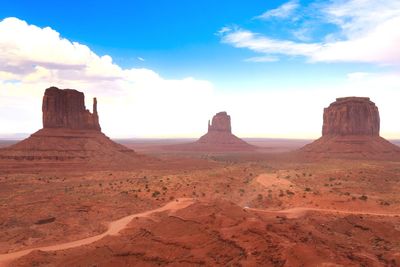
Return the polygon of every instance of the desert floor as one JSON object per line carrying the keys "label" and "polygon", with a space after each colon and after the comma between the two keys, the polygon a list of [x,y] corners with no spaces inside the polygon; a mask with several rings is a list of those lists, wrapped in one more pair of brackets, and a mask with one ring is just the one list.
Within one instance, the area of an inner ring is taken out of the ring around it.
{"label": "desert floor", "polygon": [[303,145],[307,141],[273,140],[252,140],[252,144],[263,146],[258,152],[234,153],[185,153],[166,151],[162,147],[179,141],[120,140],[120,142],[158,160],[150,165],[123,166],[107,169],[100,165],[89,168],[65,163],[55,166],[47,162],[33,163],[0,163],[0,266],[268,266],[400,266],[400,162],[359,160],[302,160],[287,152]]}

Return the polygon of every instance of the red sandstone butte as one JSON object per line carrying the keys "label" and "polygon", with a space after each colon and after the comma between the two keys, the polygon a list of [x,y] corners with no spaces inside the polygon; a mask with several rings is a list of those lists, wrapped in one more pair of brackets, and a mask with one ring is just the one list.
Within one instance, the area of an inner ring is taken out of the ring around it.
{"label": "red sandstone butte", "polygon": [[365,97],[347,97],[343,98],[337,98],[329,107],[324,109],[322,136],[341,136],[350,135],[373,136],[379,136],[380,124],[380,120],[378,108],[376,107],[375,103],[371,102],[369,98]]}
{"label": "red sandstone butte", "polygon": [[43,117],[43,128],[66,128],[71,129],[94,130],[100,131],[99,119],[97,111],[97,101],[94,97],[93,104],[93,115],[85,106],[84,94],[76,90],[68,89],[61,90],[55,87],[51,87],[46,90],[43,99],[42,107]]}
{"label": "red sandstone butte", "polygon": [[231,129],[231,117],[225,112],[219,112],[208,123],[208,132],[204,135],[199,138],[199,140],[193,143],[170,146],[167,148],[173,150],[196,151],[209,151],[213,152],[236,151],[250,151],[256,148],[239,138],[232,134]]}
{"label": "red sandstone butte", "polygon": [[330,106],[324,109],[322,133],[322,137],[310,144],[300,149],[300,151],[312,155],[319,157],[329,157],[334,156],[356,158],[387,158],[400,155],[400,148],[389,142],[379,135],[380,127],[380,122],[379,111],[376,105],[366,97],[346,97],[342,98],[337,98],[335,102],[331,103]]}
{"label": "red sandstone butte", "polygon": [[212,122],[211,125],[209,120],[208,125],[208,132],[216,131],[219,132],[224,132],[231,133],[231,117],[225,112],[219,112],[212,118]]}
{"label": "red sandstone butte", "polygon": [[129,159],[133,156],[138,156],[134,151],[114,142],[101,132],[97,107],[97,101],[95,97],[93,104],[93,113],[86,109],[85,104],[84,93],[71,89],[59,89],[55,87],[51,87],[45,90],[42,106],[43,118],[43,128],[24,140],[7,148],[0,150],[0,159],[15,160],[65,161],[66,160],[90,162],[94,161],[116,162]]}

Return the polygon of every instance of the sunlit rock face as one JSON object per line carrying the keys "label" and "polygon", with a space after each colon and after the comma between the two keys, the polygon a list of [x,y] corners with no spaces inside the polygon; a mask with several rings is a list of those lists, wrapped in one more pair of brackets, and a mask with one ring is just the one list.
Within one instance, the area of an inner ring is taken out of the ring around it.
{"label": "sunlit rock face", "polygon": [[93,113],[86,109],[85,104],[84,93],[71,89],[66,89],[62,90],[55,87],[51,87],[46,90],[43,99],[42,107],[43,117],[43,128],[61,128],[87,130],[101,130],[99,123],[99,118],[97,112],[97,101],[94,97],[93,104]]}
{"label": "sunlit rock face", "polygon": [[343,98],[338,98],[328,107],[324,109],[322,136],[342,136],[351,135],[374,136],[379,136],[380,122],[379,112],[376,106],[369,98],[363,97],[347,97]]}
{"label": "sunlit rock face", "polygon": [[229,115],[225,112],[219,112],[212,118],[211,125],[209,120],[208,128],[208,132],[216,131],[223,132],[231,133],[231,119]]}
{"label": "sunlit rock face", "polygon": [[97,101],[94,97],[93,106],[93,113],[86,109],[85,104],[85,97],[83,93],[73,89],[59,89],[55,87],[46,88],[43,98],[42,111],[43,128],[34,133],[28,138],[14,145],[0,150],[0,159],[12,160],[47,161],[75,161],[89,163],[101,161],[109,163],[130,162],[132,158],[136,163],[137,155],[134,151],[119,144],[113,141],[104,134],[101,131],[97,109]]}
{"label": "sunlit rock face", "polygon": [[331,103],[330,106],[324,109],[323,118],[322,137],[298,150],[303,157],[317,158],[360,158],[387,159],[400,158],[400,148],[379,136],[380,126],[380,120],[378,108],[368,97],[345,97],[343,98],[337,98],[335,102]]}

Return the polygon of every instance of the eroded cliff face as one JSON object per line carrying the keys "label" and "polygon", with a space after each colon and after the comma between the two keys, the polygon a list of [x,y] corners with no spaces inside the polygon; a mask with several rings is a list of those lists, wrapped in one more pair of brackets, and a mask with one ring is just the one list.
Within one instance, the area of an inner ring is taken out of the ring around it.
{"label": "eroded cliff face", "polygon": [[208,132],[216,131],[223,132],[231,133],[231,119],[229,115],[225,112],[220,112],[213,116],[211,125],[209,121],[208,128]]}
{"label": "eroded cliff face", "polygon": [[43,128],[33,134],[28,138],[14,145],[0,150],[0,160],[15,160],[19,161],[23,160],[34,161],[38,160],[47,162],[62,161],[67,161],[82,162],[90,164],[97,164],[97,162],[104,162],[108,164],[118,164],[122,162],[131,162],[136,163],[138,156],[134,151],[114,142],[101,132],[97,110],[97,102],[94,98],[93,107],[93,113],[86,109],[84,101],[84,94],[76,90],[68,89],[61,90],[55,87],[49,87],[45,92],[43,99],[42,109],[43,113]]}
{"label": "eroded cliff face", "polygon": [[55,87],[51,87],[46,90],[43,99],[42,107],[43,117],[43,128],[60,128],[86,130],[101,130],[99,123],[99,118],[97,112],[97,100],[94,98],[93,107],[93,113],[86,109],[84,99],[84,94],[76,90],[68,89],[61,90]]}
{"label": "eroded cliff face", "polygon": [[299,151],[303,157],[320,158],[356,158],[387,159],[400,158],[400,148],[379,136],[380,122],[379,111],[375,104],[366,97],[346,97],[338,98],[328,107],[324,109],[322,133],[322,137],[303,147]]}
{"label": "eroded cliff face", "polygon": [[373,136],[379,136],[380,124],[380,120],[378,108],[375,105],[369,98],[363,97],[347,97],[343,98],[337,98],[329,107],[324,109],[322,136],[346,136],[350,135]]}

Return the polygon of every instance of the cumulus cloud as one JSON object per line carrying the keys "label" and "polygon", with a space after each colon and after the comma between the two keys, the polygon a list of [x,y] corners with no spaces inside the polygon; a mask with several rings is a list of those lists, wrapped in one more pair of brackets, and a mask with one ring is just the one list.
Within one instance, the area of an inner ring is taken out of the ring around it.
{"label": "cumulus cloud", "polygon": [[6,18],[0,22],[0,110],[13,110],[12,118],[20,118],[14,121],[1,116],[0,125],[9,125],[1,131],[22,132],[31,132],[41,127],[41,99],[44,89],[53,85],[62,88],[74,88],[84,92],[87,97],[87,107],[92,106],[88,99],[95,96],[99,97],[99,109],[103,130],[112,136],[146,136],[191,135],[203,132],[202,122],[207,121],[209,114],[206,110],[212,110],[212,98],[214,91],[212,83],[190,77],[172,80],[163,78],[153,70],[142,68],[125,69],[115,64],[109,55],[99,56],[88,47],[82,44],[65,39],[56,31],[48,27],[42,28],[29,24],[22,20],[15,18]]}
{"label": "cumulus cloud", "polygon": [[288,2],[287,2],[275,9],[271,9],[256,17],[254,18],[258,19],[267,20],[273,18],[279,18],[281,19],[290,17],[299,6],[300,6],[298,0],[292,0]]}
{"label": "cumulus cloud", "polygon": [[[303,56],[314,62],[359,62],[383,64],[399,64],[400,60],[400,51],[398,48],[400,44],[400,31],[397,29],[400,24],[400,2],[396,0],[333,0],[325,4],[318,4],[319,12],[314,18],[320,19],[320,23],[325,25],[330,24],[334,26],[339,30],[326,34],[323,41],[313,42],[299,42],[288,40],[275,39],[259,33],[255,33],[249,30],[239,28],[231,29],[221,36],[222,42],[230,44],[236,47],[249,49],[255,52],[269,55],[274,54],[278,54],[294,56]],[[297,32],[303,32],[307,29],[300,28],[293,31]]]}
{"label": "cumulus cloud", "polygon": [[[180,79],[166,79],[153,70],[145,68],[122,68],[113,62],[110,56],[99,56],[86,46],[66,39],[53,29],[36,27],[16,18],[9,18],[0,22],[0,114],[7,114],[0,117],[1,133],[30,133],[41,127],[41,102],[44,89],[52,85],[62,88],[74,88],[85,92],[87,105],[91,107],[90,98],[97,96],[99,101],[99,109],[101,124],[104,132],[113,137],[172,137],[199,136],[207,130],[207,122],[216,111],[227,110],[232,116],[234,133],[240,136],[277,137],[319,137],[322,123],[322,110],[337,97],[350,95],[369,96],[380,107],[383,136],[399,138],[400,127],[398,123],[400,91],[400,79],[398,73],[382,74],[361,72],[349,73],[346,82],[333,85],[307,84],[305,89],[301,84],[294,89],[278,87],[270,91],[238,90],[234,93],[218,93],[211,82],[187,77]],[[226,28],[221,33],[228,42],[233,42],[239,47],[249,47],[260,52],[260,56],[248,60],[257,62],[278,60],[272,51],[279,51],[280,54],[305,55],[310,58],[314,57],[324,44],[300,44],[288,40],[283,45],[273,39],[237,28]],[[249,119],[254,117],[256,113],[263,121]]]}

